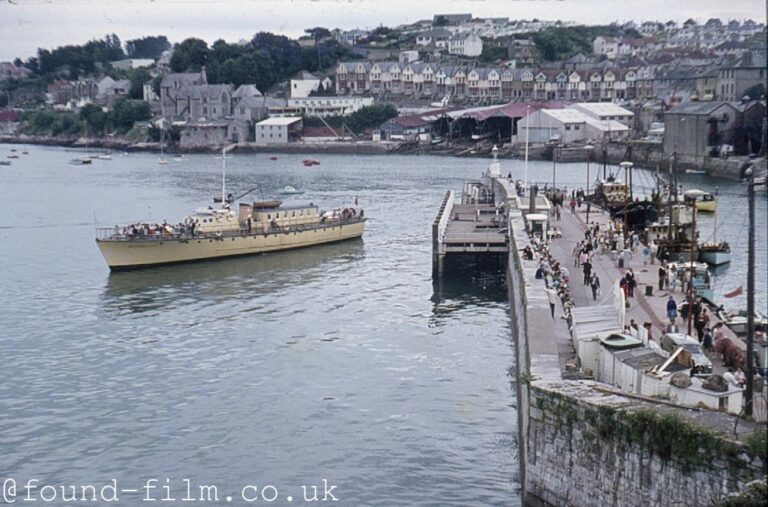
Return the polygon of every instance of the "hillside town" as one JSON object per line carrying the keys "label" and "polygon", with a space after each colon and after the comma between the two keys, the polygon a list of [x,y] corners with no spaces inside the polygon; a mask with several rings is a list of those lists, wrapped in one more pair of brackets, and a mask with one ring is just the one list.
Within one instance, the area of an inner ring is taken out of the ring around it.
{"label": "hillside town", "polygon": [[[707,158],[764,155],[766,68],[766,26],[753,20],[661,21],[615,23],[606,27],[582,27],[572,23],[475,17],[462,13],[442,15],[393,28],[380,27],[372,31],[313,28],[296,41],[283,38],[308,56],[314,69],[298,68],[288,77],[261,78],[258,69],[251,72],[252,83],[236,73],[242,60],[213,61],[216,51],[247,51],[257,40],[227,44],[219,40],[209,49],[204,41],[191,39],[172,46],[167,43],[157,58],[124,58],[95,65],[91,72],[79,72],[76,80],[70,67],[62,66],[44,75],[51,81],[42,88],[34,70],[56,51],[40,50],[37,58],[0,63],[5,108],[0,114],[4,136],[41,136],[65,138],[65,134],[30,128],[27,111],[45,109],[59,114],[79,113],[84,129],[69,128],[69,137],[125,138],[144,147],[157,143],[176,144],[177,149],[207,149],[229,144],[278,147],[347,143],[377,145],[383,149],[440,150],[466,155],[493,143],[513,151],[526,138],[531,146],[639,141],[664,157],[677,156],[699,163]],[[123,115],[121,132],[113,124],[92,124],[94,107],[104,112],[127,109],[139,116]],[[119,39],[106,37],[107,46],[121,54]],[[209,55],[194,62],[193,42]],[[217,64],[216,78],[211,80],[211,64]],[[230,64],[231,83],[222,71]],[[127,100],[141,105],[126,109]],[[148,78],[137,86],[137,75]]]}

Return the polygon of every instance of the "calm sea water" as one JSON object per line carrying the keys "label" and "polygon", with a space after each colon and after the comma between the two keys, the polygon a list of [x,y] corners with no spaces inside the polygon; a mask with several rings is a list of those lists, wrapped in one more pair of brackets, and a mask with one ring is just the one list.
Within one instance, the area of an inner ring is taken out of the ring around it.
{"label": "calm sea water", "polygon": [[[0,169],[0,309],[0,359],[0,477],[14,477],[21,487],[30,477],[44,484],[103,484],[114,478],[123,489],[140,489],[148,479],[158,479],[157,499],[167,478],[178,500],[185,492],[184,480],[218,487],[221,504],[246,504],[239,497],[245,485],[274,485],[280,493],[275,505],[301,504],[301,485],[332,484],[340,505],[513,505],[518,503],[516,421],[512,366],[514,362],[503,273],[469,272],[436,288],[431,279],[431,224],[444,192],[479,174],[487,162],[434,158],[318,156],[321,165],[306,169],[298,156],[234,155],[228,162],[228,190],[236,194],[258,185],[254,198],[275,196],[277,190],[289,184],[307,192],[289,201],[313,202],[323,207],[351,205],[356,196],[370,220],[363,240],[279,254],[110,274],[94,242],[94,220],[105,227],[138,220],[175,222],[220,191],[220,159],[212,155],[190,156],[188,162],[159,166],[153,154],[130,154],[80,167],[67,164],[79,153],[58,148],[28,147],[30,153]],[[119,505],[140,505],[141,491],[121,495]],[[12,147],[0,146],[3,158]]]}
{"label": "calm sea water", "polygon": [[[503,273],[467,270],[436,285],[431,278],[431,225],[444,192],[480,175],[488,160],[386,156],[317,156],[322,165],[306,169],[300,156],[234,155],[228,162],[228,190],[236,194],[258,185],[253,198],[271,198],[287,184],[306,192],[290,200],[330,207],[349,205],[357,198],[370,220],[363,240],[292,252],[111,274],[94,243],[94,223],[106,226],[135,221],[176,221],[220,191],[220,159],[212,155],[189,156],[186,162],[159,166],[152,154],[118,155],[87,167],[67,164],[80,153],[59,148],[28,147],[30,153],[0,169],[0,359],[0,478],[13,477],[21,487],[30,478],[45,484],[104,484],[115,478],[120,488],[140,491],[121,494],[118,505],[140,505],[148,479],[160,481],[153,497],[162,498],[167,477],[172,497],[183,498],[188,478],[197,497],[196,485],[217,485],[221,504],[243,505],[242,487],[272,485],[280,492],[273,505],[303,504],[301,486],[332,484],[340,505],[519,505],[513,349]],[[722,203],[729,211],[720,222],[734,248],[734,261],[718,278],[718,293],[741,285],[745,271],[745,189],[738,184],[691,177],[682,183],[711,190],[719,184]],[[581,163],[558,166],[557,182],[585,186],[587,168]],[[552,163],[531,163],[530,179],[550,181]],[[523,178],[522,164],[504,160],[503,171]],[[636,185],[652,187],[650,172],[636,171]],[[765,221],[757,257],[765,263]],[[765,305],[765,276],[757,277],[763,301]],[[758,216],[766,216],[765,199],[759,200]],[[3,158],[12,147],[0,145]]]}

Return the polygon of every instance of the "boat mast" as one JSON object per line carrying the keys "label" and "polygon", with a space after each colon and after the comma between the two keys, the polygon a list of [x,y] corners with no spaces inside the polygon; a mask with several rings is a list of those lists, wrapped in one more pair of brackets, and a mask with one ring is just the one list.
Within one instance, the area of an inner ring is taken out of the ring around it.
{"label": "boat mast", "polygon": [[222,194],[221,192],[222,197],[222,207],[224,207],[226,202],[225,185],[226,162],[226,148],[222,148]]}
{"label": "boat mast", "polygon": [[527,193],[527,185],[528,167],[529,145],[529,135],[530,127],[529,125],[530,105],[526,105],[526,133],[525,154],[524,177],[524,182],[523,191]]}
{"label": "boat mast", "polygon": [[744,412],[747,417],[752,416],[753,412],[754,378],[754,320],[754,311],[755,281],[754,277],[755,257],[755,166],[753,165],[747,169],[746,175],[748,186],[748,216],[749,220],[748,233],[747,300],[747,327],[746,372],[746,386],[744,397]]}

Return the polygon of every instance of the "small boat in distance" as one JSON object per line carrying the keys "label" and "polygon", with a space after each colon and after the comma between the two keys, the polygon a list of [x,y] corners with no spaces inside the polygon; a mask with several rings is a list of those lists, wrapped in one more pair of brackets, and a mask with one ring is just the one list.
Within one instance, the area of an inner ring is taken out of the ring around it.
{"label": "small boat in distance", "polygon": [[18,159],[19,157],[19,156],[13,153],[8,155],[7,154],[7,158],[12,159]]}
{"label": "small boat in distance", "polygon": [[684,171],[686,174],[705,175],[706,173],[706,171],[704,170],[700,170],[688,169]]}
{"label": "small boat in distance", "polygon": [[172,160],[175,162],[181,162],[187,160],[180,154],[175,154]]}
{"label": "small boat in distance", "polygon": [[10,166],[12,161],[0,160],[0,165],[6,166]]}
{"label": "small boat in distance", "polygon": [[285,195],[297,195],[305,193],[303,192],[290,185],[286,185],[280,192],[280,194]]}
{"label": "small boat in distance", "polygon": [[81,157],[70,160],[70,164],[75,165],[88,165],[92,164],[92,160],[90,157],[86,156],[85,157]]}
{"label": "small boat in distance", "polygon": [[715,212],[716,208],[716,198],[713,194],[709,193],[704,193],[701,198],[696,200],[696,207],[697,211],[710,212]]}
{"label": "small boat in distance", "polygon": [[111,160],[112,158],[111,152],[107,151],[106,152],[102,152],[97,155],[97,158],[100,160]]}
{"label": "small boat in distance", "polygon": [[278,157],[276,156],[272,156],[268,158],[273,161],[279,160],[278,159]]}
{"label": "small boat in distance", "polygon": [[311,159],[307,159],[303,160],[303,164],[307,167],[310,167],[315,165],[319,165],[320,163],[319,161]]}

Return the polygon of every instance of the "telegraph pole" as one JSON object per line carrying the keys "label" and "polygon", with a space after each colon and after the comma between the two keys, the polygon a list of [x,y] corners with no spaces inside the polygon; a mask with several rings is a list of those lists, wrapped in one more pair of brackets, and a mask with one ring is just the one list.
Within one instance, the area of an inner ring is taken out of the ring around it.
{"label": "telegraph pole", "polygon": [[747,282],[747,340],[746,363],[746,387],[744,401],[744,409],[746,417],[752,416],[753,410],[754,370],[753,369],[754,363],[753,359],[754,347],[754,306],[755,284],[754,276],[755,262],[755,211],[754,178],[754,166],[748,169],[746,174],[748,185],[748,217],[749,221],[748,230],[748,259]]}

